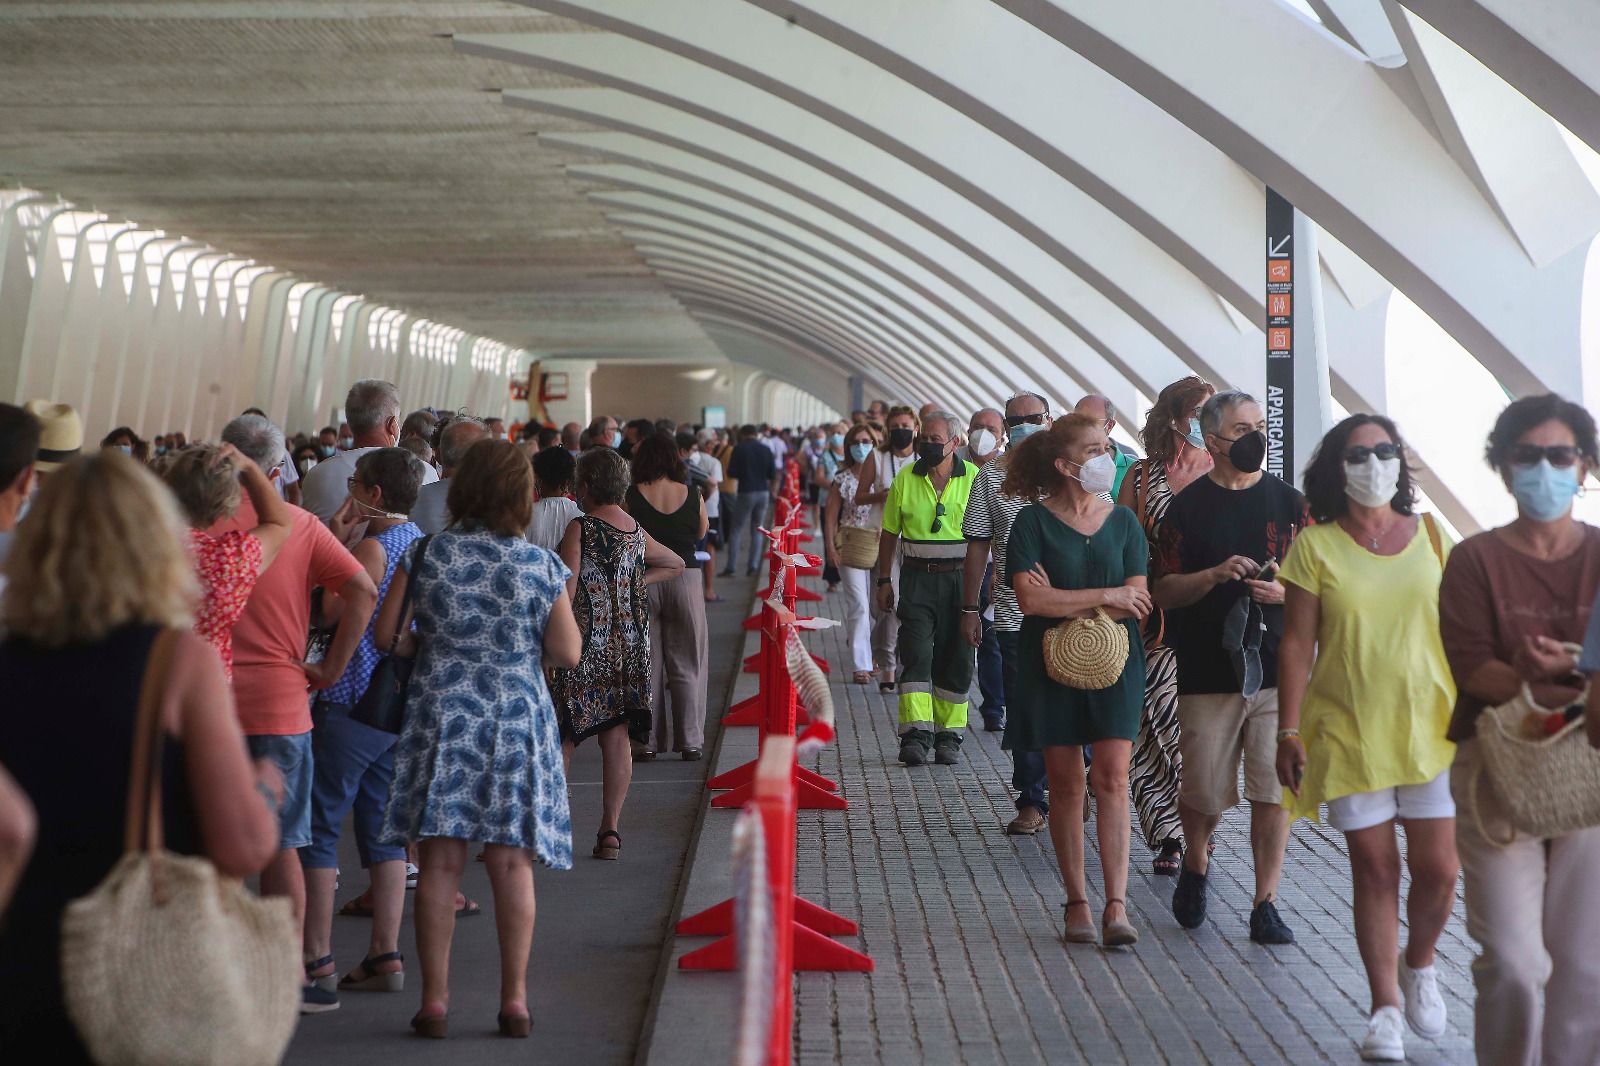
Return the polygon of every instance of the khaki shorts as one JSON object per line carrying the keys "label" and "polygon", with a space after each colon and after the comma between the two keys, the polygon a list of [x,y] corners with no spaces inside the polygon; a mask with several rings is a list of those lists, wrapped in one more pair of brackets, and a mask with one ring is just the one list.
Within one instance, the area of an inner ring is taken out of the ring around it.
{"label": "khaki shorts", "polygon": [[1244,767],[1244,798],[1254,802],[1282,804],[1282,789],[1276,774],[1278,691],[1275,687],[1263,689],[1248,702],[1241,694],[1209,694],[1179,695],[1177,711],[1180,727],[1180,750],[1183,762],[1179,790],[1180,801],[1192,809],[1216,817],[1239,803],[1239,766],[1242,755]]}

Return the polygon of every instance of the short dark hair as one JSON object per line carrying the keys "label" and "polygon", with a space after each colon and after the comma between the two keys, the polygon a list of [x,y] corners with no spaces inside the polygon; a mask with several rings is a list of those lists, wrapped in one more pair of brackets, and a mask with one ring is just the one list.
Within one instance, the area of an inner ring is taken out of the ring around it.
{"label": "short dark hair", "polygon": [[1509,462],[1509,453],[1524,434],[1539,425],[1552,420],[1560,421],[1571,429],[1580,454],[1592,468],[1600,465],[1600,453],[1595,420],[1585,408],[1554,393],[1518,399],[1506,407],[1498,417],[1489,435],[1485,454],[1489,466],[1500,472]]}
{"label": "short dark hair", "polygon": [[577,463],[576,485],[587,495],[590,505],[621,504],[629,483],[627,463],[615,449],[597,447],[583,453]]}
{"label": "short dark hair", "polygon": [[537,487],[543,496],[570,491],[574,483],[577,461],[566,448],[553,445],[536,452],[531,461]]}
{"label": "short dark hair", "polygon": [[[559,429],[549,426],[538,426],[535,434],[537,446],[541,450],[557,444],[560,440],[561,434]],[[526,430],[523,436],[527,439]]]}
{"label": "short dark hair", "polygon": [[465,529],[484,529],[502,536],[515,537],[524,536],[532,518],[533,498],[533,476],[531,466],[518,445],[506,440],[488,438],[471,445],[449,482],[446,504],[455,526]]}
{"label": "short dark hair", "polygon": [[1400,449],[1400,473],[1396,491],[1390,502],[1392,510],[1404,515],[1414,514],[1416,506],[1416,492],[1405,443],[1393,421],[1381,415],[1360,413],[1349,416],[1332,428],[1318,444],[1305,471],[1303,487],[1311,517],[1318,523],[1332,522],[1347,512],[1349,505],[1345,490],[1344,454],[1351,435],[1359,426],[1378,425]]}
{"label": "short dark hair", "polygon": [[631,479],[635,485],[648,483],[664,478],[681,483],[687,483],[687,470],[674,439],[663,433],[653,432],[640,440],[632,450]]}
{"label": "short dark hair", "polygon": [[375,449],[358,457],[355,469],[355,477],[364,484],[382,489],[384,507],[394,513],[409,513],[414,506],[425,474],[423,461],[409,450],[401,447]]}
{"label": "short dark hair", "polygon": [[690,451],[696,446],[698,438],[696,437],[695,433],[686,431],[675,433],[674,438],[675,442],[680,451]]}
{"label": "short dark hair", "polygon": [[333,434],[336,438],[338,435],[338,429],[333,426],[325,426],[317,432],[319,437],[323,434]]}
{"label": "short dark hair", "polygon": [[0,402],[0,491],[5,491],[15,484],[24,470],[36,461],[41,433],[41,425],[35,416],[22,407]]}
{"label": "short dark hair", "polygon": [[633,430],[641,440],[655,431],[655,423],[648,419],[636,418],[628,421],[624,424],[624,428]]}
{"label": "short dark hair", "polygon": [[739,428],[739,435],[743,437],[756,435],[758,431],[755,425],[746,423]]}

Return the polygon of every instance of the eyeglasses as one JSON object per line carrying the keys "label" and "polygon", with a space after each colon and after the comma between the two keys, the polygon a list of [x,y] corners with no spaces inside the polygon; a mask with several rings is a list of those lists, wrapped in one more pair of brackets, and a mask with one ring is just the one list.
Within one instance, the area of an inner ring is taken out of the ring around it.
{"label": "eyeglasses", "polygon": [[358,485],[366,487],[365,483],[355,476],[351,476],[347,478],[347,489],[352,489]]}
{"label": "eyeglasses", "polygon": [[942,502],[936,502],[935,516],[930,526],[930,533],[937,533],[941,531],[942,525],[942,518],[945,514],[945,508]]}
{"label": "eyeglasses", "polygon": [[1566,445],[1550,446],[1546,447],[1532,444],[1518,444],[1511,449],[1509,455],[1510,462],[1517,466],[1532,466],[1538,464],[1542,458],[1548,460],[1552,467],[1561,468],[1570,467],[1582,457],[1577,447]]}
{"label": "eyeglasses", "polygon": [[1036,414],[1012,416],[1006,416],[1003,421],[1008,429],[1023,424],[1029,424],[1042,425],[1047,417],[1046,413],[1040,412]]}
{"label": "eyeglasses", "polygon": [[1354,446],[1346,449],[1343,455],[1344,463],[1352,465],[1358,465],[1366,462],[1368,458],[1375,455],[1378,459],[1386,461],[1399,457],[1401,453],[1400,447],[1392,442],[1383,442],[1373,446]]}

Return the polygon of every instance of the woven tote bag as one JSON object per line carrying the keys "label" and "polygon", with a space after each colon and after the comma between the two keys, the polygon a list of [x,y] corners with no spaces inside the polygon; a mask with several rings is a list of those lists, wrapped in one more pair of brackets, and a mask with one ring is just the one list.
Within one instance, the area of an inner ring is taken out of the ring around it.
{"label": "woven tote bag", "polygon": [[1120,678],[1129,657],[1129,643],[1126,628],[1110,618],[1104,609],[1097,607],[1093,618],[1070,619],[1048,629],[1042,638],[1046,672],[1057,683],[1076,689],[1095,690],[1107,688]]}
{"label": "woven tote bag", "polygon": [[844,566],[861,569],[871,569],[878,562],[879,530],[871,527],[853,526],[840,524],[837,529],[835,545],[839,563]]}
{"label": "woven tote bag", "polygon": [[174,631],[163,631],[156,639],[142,686],[134,738],[123,856],[93,892],[68,904],[62,920],[62,980],[66,1009],[94,1060],[102,1066],[274,1066],[281,1061],[298,1019],[301,977],[299,934],[288,899],[257,899],[238,879],[222,877],[208,860],[167,852],[162,845],[160,770],[162,747],[161,698],[172,654]]}
{"label": "woven tote bag", "polygon": [[1600,753],[1588,743],[1581,715],[1550,736],[1527,737],[1524,724],[1530,713],[1549,714],[1562,710],[1540,707],[1525,684],[1518,696],[1510,702],[1483,710],[1475,724],[1481,759],[1481,773],[1486,773],[1515,830],[1540,838],[1556,837],[1600,824]]}

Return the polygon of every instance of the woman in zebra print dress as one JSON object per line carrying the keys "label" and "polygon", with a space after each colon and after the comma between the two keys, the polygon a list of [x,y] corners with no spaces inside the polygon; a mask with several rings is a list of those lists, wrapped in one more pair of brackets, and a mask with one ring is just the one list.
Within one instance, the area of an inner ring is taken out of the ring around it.
{"label": "woman in zebra print dress", "polygon": [[[1177,672],[1175,652],[1163,643],[1163,616],[1158,608],[1145,623],[1146,687],[1142,719],[1129,766],[1132,792],[1146,844],[1156,855],[1153,864],[1154,874],[1176,876],[1181,862],[1182,844],[1177,798],[1182,768],[1177,713]],[[1173,496],[1210,470],[1211,458],[1198,431],[1198,411],[1215,389],[1199,377],[1189,376],[1164,388],[1149,413],[1141,434],[1147,457],[1129,468],[1116,501],[1135,512],[1153,549]]]}

